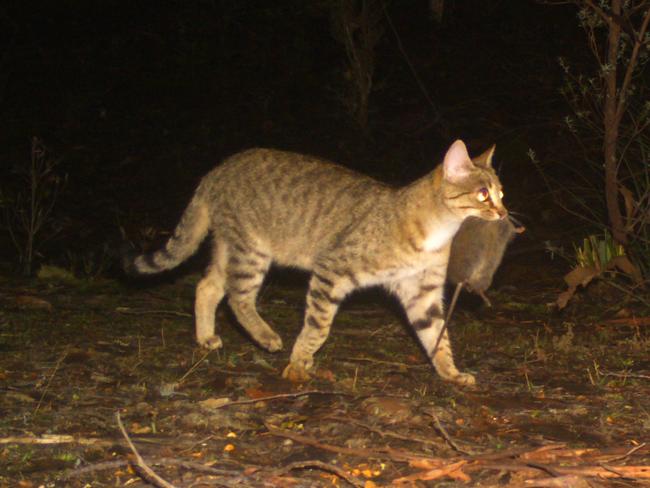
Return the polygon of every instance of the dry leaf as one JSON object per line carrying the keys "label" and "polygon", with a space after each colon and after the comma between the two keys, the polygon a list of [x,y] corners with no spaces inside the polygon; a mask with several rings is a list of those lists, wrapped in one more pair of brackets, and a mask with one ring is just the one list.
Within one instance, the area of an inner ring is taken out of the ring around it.
{"label": "dry leaf", "polygon": [[643,278],[640,271],[628,258],[629,257],[622,255],[624,256],[617,256],[612,258],[608,264],[607,268],[610,269],[614,267],[630,276],[635,282],[640,283],[643,281]]}
{"label": "dry leaf", "polygon": [[563,309],[575,293],[579,285],[586,286],[591,280],[599,275],[601,272],[592,266],[587,267],[577,266],[563,277],[569,288],[565,291],[559,294],[556,303],[559,309]]}
{"label": "dry leaf", "polygon": [[272,396],[276,393],[268,391],[265,391],[258,388],[253,387],[245,389],[245,394],[251,399],[258,399],[267,397]]}
{"label": "dry leaf", "polygon": [[571,475],[552,478],[547,478],[531,480],[526,480],[526,485],[535,488],[592,488],[589,483],[584,477]]}
{"label": "dry leaf", "polygon": [[135,422],[131,424],[130,429],[129,429],[131,433],[136,434],[148,434],[152,432],[152,430],[150,426],[143,426],[140,424],[136,422]]}
{"label": "dry leaf", "polygon": [[633,194],[628,188],[623,185],[619,185],[619,190],[624,200],[626,215],[626,227],[630,230],[633,226],[634,217],[638,206]]}
{"label": "dry leaf", "polygon": [[226,397],[220,398],[211,398],[198,402],[201,408],[207,410],[214,410],[220,408],[229,403],[230,403],[230,399]]}
{"label": "dry leaf", "polygon": [[444,465],[446,461],[439,458],[417,458],[409,460],[409,466],[422,469],[435,469],[439,468]]}
{"label": "dry leaf", "polygon": [[464,465],[468,462],[466,460],[462,460],[444,467],[427,471],[423,471],[415,474],[393,480],[393,483],[409,483],[420,480],[425,481],[438,479],[446,476],[456,480],[466,482],[471,481],[470,477],[460,469]]}
{"label": "dry leaf", "polygon": [[595,277],[599,275],[599,270],[592,266],[585,267],[583,266],[577,266],[564,276],[565,281],[569,287],[576,287],[579,285],[585,286]]}
{"label": "dry leaf", "polygon": [[27,295],[23,295],[16,297],[16,303],[18,307],[23,308],[36,309],[49,311],[53,311],[53,306],[47,301],[43,299]]}

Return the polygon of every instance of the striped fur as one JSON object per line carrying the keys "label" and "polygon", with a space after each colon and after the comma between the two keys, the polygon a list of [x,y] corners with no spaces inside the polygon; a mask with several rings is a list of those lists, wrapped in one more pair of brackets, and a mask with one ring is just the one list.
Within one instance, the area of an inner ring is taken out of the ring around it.
{"label": "striped fur", "polygon": [[[462,141],[456,141],[449,149],[442,164],[426,176],[402,188],[394,188],[340,166],[305,155],[265,149],[253,149],[232,156],[203,178],[173,235],[161,250],[126,261],[125,268],[139,273],[150,274],[173,268],[193,253],[209,232],[213,243],[211,264],[197,287],[195,306],[197,342],[213,350],[223,344],[215,332],[215,308],[225,296],[238,321],[260,345],[270,351],[282,349],[282,340],[258,314],[255,305],[257,294],[271,263],[311,270],[304,325],[297,339],[284,375],[294,379],[305,378],[313,363],[313,356],[327,338],[332,321],[342,300],[355,289],[376,285],[384,286],[399,298],[424,348],[441,377],[462,384],[473,384],[475,378],[456,369],[446,331],[435,354],[433,349],[443,323],[442,286],[445,280],[451,240],[466,217],[473,216],[488,220],[503,219],[507,214],[500,197],[501,186],[490,164],[494,147],[472,161]],[[489,190],[489,198],[482,202],[476,197],[482,188]]]}

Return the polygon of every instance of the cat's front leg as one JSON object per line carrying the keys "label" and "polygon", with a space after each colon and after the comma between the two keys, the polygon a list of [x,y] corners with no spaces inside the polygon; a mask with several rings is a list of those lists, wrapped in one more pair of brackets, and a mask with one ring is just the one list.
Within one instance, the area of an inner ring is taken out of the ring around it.
{"label": "cat's front leg", "polygon": [[308,370],[312,368],[314,360],[313,355],[322,345],[328,337],[332,322],[338,308],[345,295],[347,287],[345,285],[344,280],[340,280],[331,274],[327,277],[324,273],[314,272],[310,281],[305,314],[304,325],[298,337],[291,353],[290,362],[283,372],[283,377],[295,382],[305,381],[309,379]]}
{"label": "cat's front leg", "polygon": [[442,296],[445,275],[443,271],[439,272],[432,270],[413,277],[406,278],[391,284],[390,289],[397,295],[404,307],[409,320],[430,360],[438,373],[444,380],[451,381],[463,385],[475,385],[475,379],[473,375],[459,372],[455,365],[448,335],[446,330],[441,334],[444,323]]}

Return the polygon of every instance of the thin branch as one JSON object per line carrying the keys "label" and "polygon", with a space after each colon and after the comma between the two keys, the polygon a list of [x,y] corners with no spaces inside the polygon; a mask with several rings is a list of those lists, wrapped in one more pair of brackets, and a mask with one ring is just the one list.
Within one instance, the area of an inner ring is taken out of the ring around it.
{"label": "thin branch", "polygon": [[115,308],[115,312],[122,313],[122,314],[139,315],[151,314],[156,315],[173,315],[181,317],[187,317],[191,318],[193,316],[189,313],[170,310],[159,310],[137,309],[132,309],[129,307],[120,306]]}
{"label": "thin branch", "polygon": [[252,404],[265,401],[288,398],[295,398],[297,397],[318,394],[325,395],[337,395],[350,396],[346,393],[330,392],[315,390],[309,390],[301,392],[280,394],[245,400],[228,401],[228,402],[218,406],[214,409],[223,408],[228,406],[237,405]]}
{"label": "thin branch", "polygon": [[425,413],[433,418],[436,428],[451,447],[458,452],[467,455],[473,455],[475,454],[464,450],[460,448],[447,432],[445,428],[442,425],[439,419],[435,413],[431,409]]}
{"label": "thin branch", "polygon": [[323,471],[330,472],[343,479],[351,485],[357,487],[361,488],[365,486],[365,482],[354,476],[350,475],[343,469],[337,466],[317,460],[310,460],[306,461],[302,461],[294,462],[272,471],[271,474],[278,476],[287,473],[292,470],[300,469],[313,468],[319,469]]}
{"label": "thin branch", "polygon": [[584,0],[584,4],[585,3],[591,7],[593,11],[597,13],[599,17],[601,17],[608,25],[610,30],[616,22],[620,27],[621,25],[620,21],[615,22],[615,17],[611,14],[606,13],[606,12],[596,5],[590,0]]}
{"label": "thin branch", "polygon": [[54,369],[48,380],[36,406],[33,413],[37,413],[49,388],[49,387],[61,364],[68,354],[68,348],[66,348],[63,353],[60,357],[55,365]]}
{"label": "thin branch", "polygon": [[122,434],[134,455],[135,454],[137,466],[141,468],[150,479],[158,486],[165,488],[177,488],[176,486],[168,482],[155,473],[145,462],[135,447],[128,435],[122,423],[119,411],[116,411],[116,420],[119,428]]}
{"label": "thin branch", "polygon": [[[201,473],[224,476],[238,476],[242,473],[238,470],[224,469],[216,468],[199,463],[182,459],[164,457],[166,458],[154,459],[149,458],[149,462],[152,464],[168,466],[180,467]],[[96,463],[74,469],[68,472],[64,475],[64,479],[75,478],[92,473],[97,471],[120,468],[130,464],[129,460],[123,459]]]}
{"label": "thin branch", "polygon": [[645,16],[638,34],[634,33],[635,40],[632,52],[626,71],[619,95],[619,100],[616,112],[616,117],[615,119],[617,123],[622,119],[626,101],[626,93],[632,78],[633,73],[637,63],[640,49],[644,44],[644,37],[650,22],[650,8],[646,11]]}

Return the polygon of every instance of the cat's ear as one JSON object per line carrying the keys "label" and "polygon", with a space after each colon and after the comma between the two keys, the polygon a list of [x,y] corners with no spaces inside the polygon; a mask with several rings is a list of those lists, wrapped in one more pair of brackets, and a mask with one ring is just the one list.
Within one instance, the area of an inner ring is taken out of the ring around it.
{"label": "cat's ear", "polygon": [[492,146],[480,155],[476,157],[472,160],[475,165],[486,168],[492,168],[492,161],[496,146],[494,143]]}
{"label": "cat's ear", "polygon": [[446,180],[452,183],[457,183],[467,178],[472,171],[474,164],[470,158],[466,146],[462,140],[456,140],[450,147],[445,155],[443,162],[443,172],[445,180]]}

